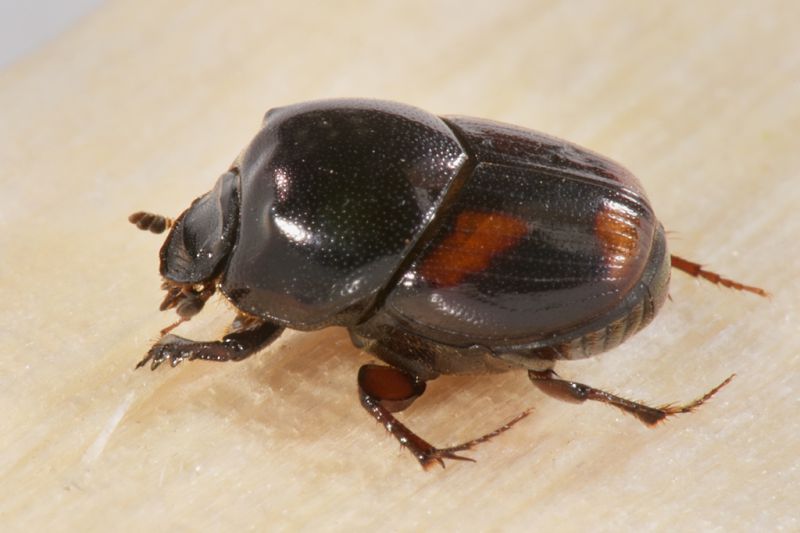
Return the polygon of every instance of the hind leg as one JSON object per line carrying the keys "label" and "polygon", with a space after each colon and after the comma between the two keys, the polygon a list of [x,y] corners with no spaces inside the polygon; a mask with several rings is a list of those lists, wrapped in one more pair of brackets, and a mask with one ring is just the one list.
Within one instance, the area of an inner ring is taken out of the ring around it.
{"label": "hind leg", "polygon": [[627,413],[631,414],[649,426],[654,425],[668,417],[677,414],[690,412],[704,403],[732,380],[735,375],[731,375],[724,381],[699,398],[684,404],[668,404],[657,407],[652,407],[645,404],[626,399],[581,383],[561,379],[553,370],[545,370],[541,371],[529,370],[528,375],[532,382],[544,392],[556,398],[577,403],[581,403],[587,400],[594,400],[612,405]]}
{"label": "hind leg", "polygon": [[695,277],[704,279],[714,284],[741,291],[745,291],[753,293],[763,297],[770,296],[765,290],[758,287],[746,285],[734,280],[726,278],[714,272],[705,269],[702,265],[675,255],[671,255],[671,267]]}

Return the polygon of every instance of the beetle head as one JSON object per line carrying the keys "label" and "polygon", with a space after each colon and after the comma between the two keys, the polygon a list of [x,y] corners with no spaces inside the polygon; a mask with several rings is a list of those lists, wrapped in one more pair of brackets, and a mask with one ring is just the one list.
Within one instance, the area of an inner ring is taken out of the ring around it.
{"label": "beetle head", "polygon": [[237,169],[233,169],[222,175],[212,190],[194,201],[190,207],[177,219],[160,251],[160,273],[167,281],[175,284],[190,285],[207,283],[217,276],[231,251],[236,235],[238,223],[238,199],[239,177]]}
{"label": "beetle head", "polygon": [[239,170],[234,167],[220,177],[212,190],[194,201],[174,222],[165,217],[148,213],[135,213],[128,219],[140,228],[158,233],[167,228],[171,228],[166,240],[160,251],[160,272],[164,279],[162,288],[168,292],[161,305],[161,310],[175,308],[181,319],[175,325],[189,319],[201,310],[205,302],[216,290],[216,281],[232,250],[238,227],[239,197]]}

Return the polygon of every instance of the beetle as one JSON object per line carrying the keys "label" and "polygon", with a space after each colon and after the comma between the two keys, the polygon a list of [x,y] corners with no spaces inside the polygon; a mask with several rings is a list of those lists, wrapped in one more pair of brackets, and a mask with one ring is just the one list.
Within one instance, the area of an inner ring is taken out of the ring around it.
{"label": "beetle", "polygon": [[[525,368],[531,381],[548,395],[576,402],[594,400],[610,404],[651,426],[671,415],[689,412],[713,396],[732,376],[693,402],[653,407],[559,377],[553,370],[554,362],[589,357],[614,348],[650,322],[666,299],[671,267],[727,287],[766,296],[764,290],[727,279],[668,252],[664,230],[638,180],[622,166],[577,145],[527,129],[476,118],[434,115],[400,103],[361,99],[336,99],[301,103],[267,111],[261,130],[212,188],[175,219],[137,211],[129,219],[141,229],[169,233],[160,251],[160,272],[166,294],[160,310],[175,309],[179,319],[164,330],[137,368],[149,363],[153,370],[166,361],[174,366],[184,360],[240,361],[268,346],[286,328],[307,331],[333,326],[347,327],[354,344],[386,363],[362,365],[357,378],[361,404],[426,467],[449,460],[473,460],[458,453],[501,433],[527,415],[528,411],[491,433],[457,446],[437,448],[414,433],[394,417],[425,392],[427,382],[443,374],[482,374]],[[229,332],[216,342],[195,342],[169,332],[197,314],[217,290],[238,310]]]}

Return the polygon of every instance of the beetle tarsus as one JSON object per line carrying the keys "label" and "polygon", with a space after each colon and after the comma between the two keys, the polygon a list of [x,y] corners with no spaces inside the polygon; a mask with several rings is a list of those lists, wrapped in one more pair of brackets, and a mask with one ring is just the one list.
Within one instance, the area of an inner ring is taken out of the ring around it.
{"label": "beetle tarsus", "polygon": [[411,405],[425,390],[425,383],[400,369],[379,365],[370,364],[362,366],[358,375],[359,392],[362,405],[380,424],[414,455],[422,467],[426,470],[437,463],[444,469],[446,459],[475,462],[474,459],[456,454],[465,451],[491,439],[506,431],[529,414],[530,410],[525,411],[501,427],[480,437],[458,445],[441,449],[435,447],[417,435],[394,417],[391,413],[400,411]]}
{"label": "beetle tarsus", "polygon": [[508,430],[520,421],[529,415],[532,409],[527,409],[502,426],[482,436],[459,445],[435,451],[437,452],[435,459],[444,467],[444,463],[440,458],[445,458],[462,460],[475,462],[474,459],[462,456],[455,455],[455,452],[470,450],[479,444],[486,442],[501,434]]}
{"label": "beetle tarsus", "polygon": [[763,297],[769,297],[769,293],[763,289],[753,286],[746,285],[731,279],[725,278],[714,272],[704,269],[702,265],[675,255],[671,255],[671,266],[692,276],[702,278],[714,284],[740,291],[744,291],[753,293]]}
{"label": "beetle tarsus", "polygon": [[251,318],[245,322],[250,326],[246,329],[237,329],[226,335],[220,341],[200,342],[194,341],[170,334],[165,336],[149,350],[147,354],[135,367],[139,368],[150,362],[151,371],[157,369],[162,363],[168,362],[173,368],[185,360],[193,360],[197,359],[220,362],[229,361],[240,361],[259,351],[277,338],[282,331],[282,327],[271,322],[261,321],[255,326]]}
{"label": "beetle tarsus", "polygon": [[549,369],[540,371],[529,370],[528,374],[531,381],[544,392],[554,397],[575,403],[581,403],[587,400],[598,401],[612,405],[629,414],[633,415],[648,426],[653,426],[670,416],[691,412],[711,398],[734,378],[735,374],[731,376],[696,400],[683,404],[668,404],[658,407],[652,407],[642,403],[626,399],[581,383],[561,379],[554,371]]}
{"label": "beetle tarsus", "polygon": [[676,405],[674,404],[667,404],[660,407],[658,409],[665,413],[664,418],[678,414],[689,413],[693,411],[712,397],[721,389],[732,381],[737,374],[732,374],[718,385],[707,392],[702,396],[689,403]]}

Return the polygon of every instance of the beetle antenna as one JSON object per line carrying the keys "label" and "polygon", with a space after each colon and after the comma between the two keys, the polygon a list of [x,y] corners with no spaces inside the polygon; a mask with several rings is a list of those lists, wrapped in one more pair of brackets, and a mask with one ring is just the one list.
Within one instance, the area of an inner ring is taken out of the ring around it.
{"label": "beetle antenna", "polygon": [[129,222],[136,225],[140,230],[148,230],[154,233],[159,234],[170,228],[174,225],[174,219],[165,216],[147,212],[140,211],[132,214],[128,217]]}
{"label": "beetle antenna", "polygon": [[699,277],[718,285],[737,290],[749,292],[756,294],[763,297],[769,297],[769,293],[763,289],[757,287],[745,285],[737,281],[725,278],[718,274],[705,269],[699,264],[680,257],[675,255],[671,255],[671,266],[688,274],[694,277]]}

